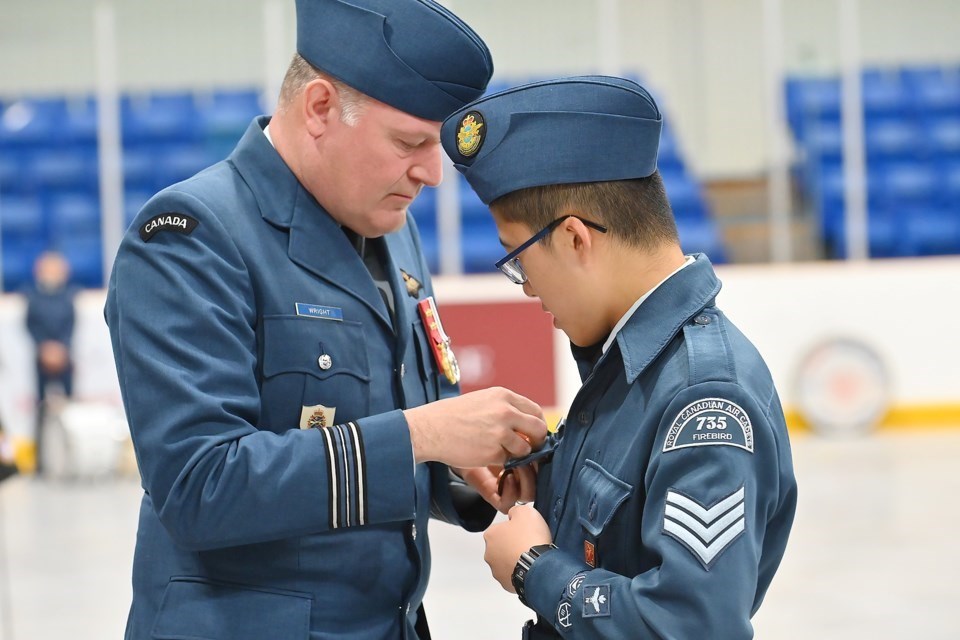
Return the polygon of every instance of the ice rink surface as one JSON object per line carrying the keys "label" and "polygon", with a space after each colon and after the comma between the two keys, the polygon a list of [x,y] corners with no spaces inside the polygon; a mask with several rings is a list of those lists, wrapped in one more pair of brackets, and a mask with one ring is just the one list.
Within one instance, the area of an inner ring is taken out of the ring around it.
{"label": "ice rink surface", "polygon": [[[960,519],[957,498],[960,493],[960,429],[953,430],[882,433],[856,439],[833,440],[807,435],[794,436],[793,445],[800,495],[797,519],[785,560],[754,622],[758,640],[879,640],[911,638],[954,640],[960,637],[960,555],[956,538]],[[140,492],[136,481],[128,479],[69,484],[14,477],[0,485],[0,640],[109,640],[122,638],[130,594],[129,579]],[[493,640],[519,638],[519,628],[528,613],[513,597],[499,589],[482,561],[483,539],[435,522],[431,528],[435,566],[425,605],[435,640]]]}

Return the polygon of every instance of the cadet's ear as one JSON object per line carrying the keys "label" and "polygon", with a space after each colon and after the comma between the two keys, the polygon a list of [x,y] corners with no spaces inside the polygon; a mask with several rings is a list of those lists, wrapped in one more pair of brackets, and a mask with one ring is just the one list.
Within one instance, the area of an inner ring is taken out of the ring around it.
{"label": "cadet's ear", "polygon": [[560,215],[566,215],[572,217],[567,217],[561,225],[560,232],[562,236],[564,244],[575,251],[581,259],[588,257],[590,253],[596,248],[596,244],[590,230],[582,221],[577,218],[571,216],[581,215],[579,211],[572,210],[564,210]]}
{"label": "cadet's ear", "polygon": [[334,110],[339,105],[339,97],[335,88],[330,82],[324,79],[317,79],[308,83],[303,89],[303,115],[307,130],[313,138],[320,137],[326,130]]}

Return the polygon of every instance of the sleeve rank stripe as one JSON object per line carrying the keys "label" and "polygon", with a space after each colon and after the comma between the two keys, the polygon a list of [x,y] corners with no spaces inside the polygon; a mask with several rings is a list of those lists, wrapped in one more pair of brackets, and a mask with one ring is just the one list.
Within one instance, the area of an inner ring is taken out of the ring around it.
{"label": "sleeve rank stripe", "polygon": [[738,503],[743,502],[745,493],[744,487],[740,487],[737,491],[722,499],[716,504],[708,509],[694,500],[677,492],[668,490],[666,500],[667,502],[683,509],[699,519],[702,522],[707,525],[711,524],[718,516],[726,512]]}
{"label": "sleeve rank stripe", "polygon": [[350,422],[342,425],[320,428],[327,445],[327,458],[329,470],[329,509],[330,525],[332,529],[365,524],[368,518],[367,509],[367,473],[363,438],[356,422]]}
{"label": "sleeve rank stripe", "polygon": [[362,435],[357,423],[351,422],[349,425],[353,439],[354,451],[356,456],[358,469],[357,478],[357,503],[358,524],[362,525],[366,524],[367,516],[366,510],[367,506],[367,479],[365,453]]}
{"label": "sleeve rank stripe", "polygon": [[325,439],[327,446],[327,457],[329,472],[329,510],[330,526],[334,529],[339,527],[337,506],[338,494],[337,466],[334,445],[334,440],[329,430],[321,427],[320,431]]}

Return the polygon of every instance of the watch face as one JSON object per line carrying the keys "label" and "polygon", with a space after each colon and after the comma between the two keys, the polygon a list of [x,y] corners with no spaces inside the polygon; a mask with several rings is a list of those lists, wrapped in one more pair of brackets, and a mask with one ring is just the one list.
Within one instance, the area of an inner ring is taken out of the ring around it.
{"label": "watch face", "polygon": [[879,355],[865,343],[850,338],[837,338],[821,343],[810,350],[801,363],[797,372],[797,399],[802,416],[817,432],[830,435],[862,433],[877,426],[888,410],[890,389],[889,375]]}

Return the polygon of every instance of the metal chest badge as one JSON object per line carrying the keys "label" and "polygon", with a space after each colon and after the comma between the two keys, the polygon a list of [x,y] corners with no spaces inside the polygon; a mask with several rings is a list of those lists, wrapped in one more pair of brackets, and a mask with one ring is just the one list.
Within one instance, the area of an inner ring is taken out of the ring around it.
{"label": "metal chest badge", "polygon": [[477,111],[472,111],[467,113],[461,122],[457,132],[457,149],[459,153],[465,157],[471,157],[478,152],[482,144],[484,137],[484,117]]}
{"label": "metal chest badge", "polygon": [[302,407],[300,421],[300,429],[323,428],[333,425],[336,407],[327,407],[323,405],[314,405],[310,406],[304,405]]}
{"label": "metal chest badge", "polygon": [[418,310],[427,333],[433,355],[438,367],[451,384],[457,384],[460,379],[460,369],[456,358],[451,348],[451,339],[444,333],[433,295],[417,303]]}
{"label": "metal chest badge", "polygon": [[413,298],[418,298],[423,285],[415,278],[402,269],[401,268],[400,272],[405,284],[407,293]]}

